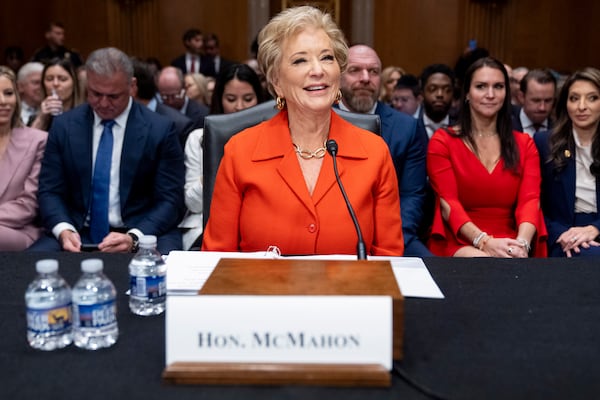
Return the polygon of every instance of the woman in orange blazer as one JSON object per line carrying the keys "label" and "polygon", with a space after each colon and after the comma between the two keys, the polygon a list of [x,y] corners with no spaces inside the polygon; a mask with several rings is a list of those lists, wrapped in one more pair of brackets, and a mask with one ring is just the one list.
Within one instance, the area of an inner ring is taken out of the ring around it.
{"label": "woman in orange blazer", "polygon": [[355,229],[335,179],[332,157],[325,150],[325,142],[331,138],[338,143],[338,166],[341,179],[360,224],[368,255],[403,255],[403,242],[397,181],[388,148],[380,137],[350,124],[333,112],[330,105],[342,95],[339,91],[340,75],[347,63],[347,47],[342,33],[332,21],[330,15],[308,6],[287,9],[274,18],[261,32],[259,39],[259,61],[281,112],[270,120],[241,132],[227,143],[215,184],[209,219],[204,235],[203,250],[222,251],[260,251],[276,245],[283,254],[355,254],[357,239]]}

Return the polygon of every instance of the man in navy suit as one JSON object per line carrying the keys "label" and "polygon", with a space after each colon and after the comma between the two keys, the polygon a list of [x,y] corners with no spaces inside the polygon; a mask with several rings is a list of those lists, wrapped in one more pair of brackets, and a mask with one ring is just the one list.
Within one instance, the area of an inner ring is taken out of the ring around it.
{"label": "man in navy suit", "polygon": [[[95,50],[86,61],[88,102],[54,119],[50,132],[40,173],[38,198],[42,220],[48,234],[32,246],[32,250],[50,250],[80,251],[82,243],[97,244],[99,250],[105,252],[134,252],[140,235],[157,235],[158,249],[163,254],[182,247],[180,234],[177,228],[185,209],[183,199],[184,173],[183,154],[172,122],[133,101],[131,96],[135,83],[131,61],[127,55],[114,47]],[[106,235],[99,240],[92,239],[96,217],[98,200],[96,189],[102,185],[105,191],[104,216]],[[97,184],[98,158],[106,158],[108,154],[112,154],[104,169],[106,178],[103,185]],[[108,151],[103,142],[107,132],[107,125],[112,126],[112,148]]]}
{"label": "man in navy suit", "polygon": [[518,97],[523,107],[513,107],[512,112],[512,122],[514,130],[526,133],[533,137],[536,132],[540,132],[552,129],[552,122],[551,115],[555,102],[557,82],[553,74],[549,70],[535,69],[527,72],[521,81]]}
{"label": "man in navy suit", "polygon": [[224,71],[225,71],[235,64],[235,62],[221,57],[219,40],[216,34],[208,34],[204,41],[204,46],[206,54],[213,61],[216,76],[218,76]]}
{"label": "man in navy suit", "polygon": [[425,131],[418,128],[416,119],[397,111],[377,100],[379,96],[381,84],[381,62],[376,52],[370,47],[363,45],[355,45],[349,49],[347,70],[342,74],[341,81],[342,100],[339,105],[341,109],[352,112],[378,114],[381,120],[382,128],[381,136],[388,145],[395,166],[400,192],[401,214],[406,256],[416,256],[423,257],[433,256],[419,239],[417,234],[423,219],[423,208],[427,181],[426,172],[426,155],[427,137]]}
{"label": "man in navy suit", "polygon": [[420,76],[420,84],[423,96],[423,100],[419,118],[421,124],[425,127],[428,138],[430,139],[437,129],[453,126],[456,122],[451,116],[451,112],[455,82],[455,75],[452,69],[448,65],[442,64],[432,64],[425,67]]}
{"label": "man in navy suit", "polygon": [[202,32],[194,27],[185,31],[182,40],[187,52],[172,60],[171,65],[181,70],[183,74],[192,73],[200,73],[206,76],[216,76],[214,63],[211,58],[203,54],[204,46],[204,40]]}

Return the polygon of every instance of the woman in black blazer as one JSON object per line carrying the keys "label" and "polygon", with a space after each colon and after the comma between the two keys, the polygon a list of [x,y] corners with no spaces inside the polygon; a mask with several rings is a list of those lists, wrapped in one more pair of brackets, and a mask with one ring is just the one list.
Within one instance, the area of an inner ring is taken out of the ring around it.
{"label": "woman in black blazer", "polygon": [[567,256],[600,255],[600,216],[599,212],[600,184],[600,70],[593,68],[586,68],[576,72],[566,80],[560,92],[556,108],[557,123],[552,131],[537,133],[534,138],[540,155],[542,175],[542,184],[541,199],[548,232],[548,250],[550,256]]}

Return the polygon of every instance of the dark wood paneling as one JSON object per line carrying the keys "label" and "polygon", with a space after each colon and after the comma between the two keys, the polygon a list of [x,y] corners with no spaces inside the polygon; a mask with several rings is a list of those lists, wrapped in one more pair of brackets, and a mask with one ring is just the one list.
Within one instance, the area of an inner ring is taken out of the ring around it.
{"label": "dark wood paneling", "polygon": [[184,51],[181,39],[183,33],[187,28],[195,27],[206,33],[213,32],[219,36],[222,57],[242,61],[248,57],[249,49],[249,42],[247,36],[247,5],[245,0],[209,1],[185,0],[160,0],[161,18],[160,22],[161,26],[160,55],[167,62]]}
{"label": "dark wood paneling", "polygon": [[[471,38],[475,38],[494,55],[514,66],[525,65],[531,67],[547,66],[560,71],[571,71],[588,65],[600,67],[600,37],[597,33],[597,22],[600,15],[600,2],[593,0],[582,0],[578,2],[523,0],[482,1],[468,0],[373,0],[374,8],[373,35],[375,48],[378,52],[384,65],[398,65],[413,73],[419,73],[426,64],[441,62],[453,65]],[[48,0],[44,2],[32,0],[4,1],[0,15],[0,51],[9,45],[21,45],[28,59],[37,47],[45,45],[44,32],[49,20],[62,20],[67,27],[67,44],[80,52],[84,57],[97,47],[115,46],[140,57],[156,56],[165,64],[184,50],[181,41],[182,32],[190,27],[197,27],[205,32],[215,32],[220,38],[223,56],[236,60],[247,59],[249,51],[247,0],[207,1],[189,0]],[[352,0],[341,0],[340,25],[351,42]],[[281,9],[281,0],[269,0],[272,15]]]}
{"label": "dark wood paneling", "polygon": [[397,0],[376,0],[374,14],[374,46],[381,58],[384,66],[391,65],[400,66],[408,72],[415,74],[419,74],[424,66],[431,63],[445,63],[453,65],[459,53],[466,44],[457,42],[462,33],[462,26],[456,23],[459,19],[461,8],[461,2],[457,0],[421,0],[417,1]]}

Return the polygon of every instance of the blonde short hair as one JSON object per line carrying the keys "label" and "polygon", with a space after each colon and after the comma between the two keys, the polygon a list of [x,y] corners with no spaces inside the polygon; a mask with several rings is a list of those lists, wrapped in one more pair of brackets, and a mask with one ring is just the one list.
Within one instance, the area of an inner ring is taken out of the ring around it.
{"label": "blonde short hair", "polygon": [[282,45],[285,40],[296,35],[309,28],[322,29],[330,39],[334,55],[342,73],[346,70],[348,59],[348,47],[343,33],[332,19],[331,15],[311,6],[300,6],[286,9],[271,19],[267,25],[259,32],[258,39],[259,45],[257,59],[261,69],[265,75],[269,91],[273,96],[277,96],[272,83],[277,76],[282,56]]}

